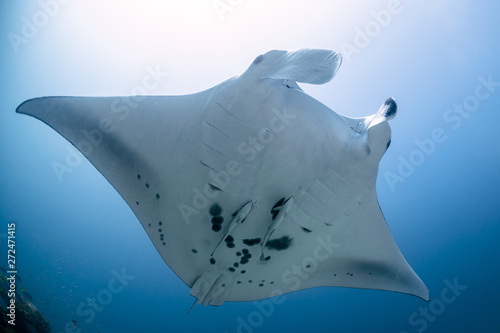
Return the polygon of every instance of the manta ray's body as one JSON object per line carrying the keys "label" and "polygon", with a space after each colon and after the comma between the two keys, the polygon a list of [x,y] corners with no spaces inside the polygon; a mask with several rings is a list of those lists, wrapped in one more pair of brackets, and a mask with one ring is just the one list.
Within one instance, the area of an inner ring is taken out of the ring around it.
{"label": "manta ray's body", "polygon": [[376,115],[357,119],[340,116],[302,91],[295,82],[325,83],[333,77],[340,64],[340,56],[332,51],[303,49],[291,52],[271,51],[256,58],[247,71],[208,90],[193,95],[114,98],[47,97],[27,101],[18,108],[18,112],[31,115],[47,123],[79,149],[115,188],[131,207],[166,263],[188,285],[200,304],[220,305],[225,301],[245,301],[265,298],[292,291],[320,286],[337,286],[397,291],[428,299],[428,290],[403,258],[392,237],[378,204],[375,186],[379,161],[390,144],[390,130],[387,120],[395,116],[396,106],[393,99],[387,100]]}

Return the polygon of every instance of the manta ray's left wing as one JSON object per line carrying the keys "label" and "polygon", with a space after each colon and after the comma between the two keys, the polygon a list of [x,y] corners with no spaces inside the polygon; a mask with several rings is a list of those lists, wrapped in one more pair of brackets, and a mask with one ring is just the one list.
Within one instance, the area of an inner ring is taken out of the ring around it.
{"label": "manta ray's left wing", "polygon": [[[197,171],[189,170],[192,176],[178,179],[178,175],[190,167],[194,168],[199,165],[200,119],[204,104],[210,91],[197,94],[177,97],[163,96],[97,97],[47,97],[28,100],[18,107],[17,112],[33,116],[50,126],[75,146],[88,159],[122,196],[139,220],[163,258],[176,274],[190,286],[198,275],[199,268],[196,264],[188,265],[186,257],[190,254],[197,240],[192,237],[195,227],[186,223],[179,214],[178,201],[191,202],[189,190],[198,186],[204,178]],[[184,252],[177,247],[179,243],[185,245]]]}

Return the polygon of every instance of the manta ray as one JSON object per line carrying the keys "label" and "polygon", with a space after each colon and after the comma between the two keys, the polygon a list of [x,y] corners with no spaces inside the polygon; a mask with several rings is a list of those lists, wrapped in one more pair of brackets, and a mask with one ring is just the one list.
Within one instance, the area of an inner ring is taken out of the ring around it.
{"label": "manta ray", "polygon": [[341,55],[334,51],[319,49],[299,49],[292,51],[272,50],[257,57],[245,72],[205,91],[182,96],[72,97],[44,97],[27,100],[18,107],[17,112],[35,117],[53,128],[77,148],[117,190],[133,211],[164,261],[190,289],[196,304],[219,306],[225,302],[259,300],[298,290],[322,286],[330,286],[384,290],[410,294],[428,301],[429,291],[406,261],[395,243],[377,200],[376,183],[379,162],[390,145],[391,133],[388,121],[396,116],[397,107],[394,98],[387,99],[376,113],[370,116],[355,118],[340,115],[304,92],[297,83],[324,84],[334,77],[341,63]]}

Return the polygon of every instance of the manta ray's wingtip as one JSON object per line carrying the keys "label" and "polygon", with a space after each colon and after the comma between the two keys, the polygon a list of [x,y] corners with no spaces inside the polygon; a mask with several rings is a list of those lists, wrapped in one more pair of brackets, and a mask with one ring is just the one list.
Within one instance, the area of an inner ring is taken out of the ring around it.
{"label": "manta ray's wingtip", "polygon": [[430,300],[429,295],[429,291],[426,287],[425,290],[423,290],[417,293],[409,293],[409,295],[414,296],[426,302],[429,302]]}
{"label": "manta ray's wingtip", "polygon": [[365,288],[368,289],[375,289],[385,291],[387,291],[413,296],[422,300],[428,303],[430,299],[429,295],[429,291],[426,285],[420,279],[417,275],[418,281],[416,285],[403,287],[404,288]]}
{"label": "manta ray's wingtip", "polygon": [[429,294],[429,290],[425,286],[424,284],[424,288],[422,290],[414,291],[393,290],[385,290],[387,291],[404,294],[406,295],[413,296],[422,300],[426,302],[428,302],[430,301]]}
{"label": "manta ray's wingtip", "polygon": [[412,292],[408,292],[408,294],[419,298],[425,301],[425,302],[429,302],[430,298],[429,297],[429,290],[422,280],[415,274],[418,281],[415,287]]}
{"label": "manta ray's wingtip", "polygon": [[34,112],[36,109],[34,106],[40,101],[50,98],[51,97],[35,97],[37,98],[32,98],[24,101],[16,108],[15,112],[19,114],[24,114],[33,116]]}
{"label": "manta ray's wingtip", "polygon": [[18,105],[15,111],[16,113],[23,114],[27,114],[26,110],[29,103],[35,99],[29,99],[22,102],[22,103]]}
{"label": "manta ray's wingtip", "polygon": [[428,288],[424,285],[425,289],[422,292],[422,293],[423,294],[416,296],[427,302],[429,302],[430,299],[429,292]]}

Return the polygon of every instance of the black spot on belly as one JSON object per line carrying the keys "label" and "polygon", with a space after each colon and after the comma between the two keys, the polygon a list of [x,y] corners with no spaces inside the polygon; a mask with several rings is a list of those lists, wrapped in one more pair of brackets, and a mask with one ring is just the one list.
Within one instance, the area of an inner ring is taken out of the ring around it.
{"label": "black spot on belly", "polygon": [[157,192],[156,197],[157,200],[158,198],[159,200],[160,196]]}
{"label": "black spot on belly", "polygon": [[161,227],[160,229],[157,230],[161,233],[162,231]]}
{"label": "black spot on belly", "polygon": [[282,238],[270,240],[266,243],[266,247],[273,250],[277,250],[279,251],[283,250],[288,249],[291,244],[292,240],[292,239],[287,236],[283,236]]}
{"label": "black spot on belly", "polygon": [[267,256],[266,258],[265,256],[265,261],[269,261],[271,258],[271,256]]}
{"label": "black spot on belly", "polygon": [[302,229],[303,231],[308,233],[312,232],[312,231],[306,228],[302,227]]}
{"label": "black spot on belly", "polygon": [[242,270],[241,273],[241,274],[245,274],[246,272],[246,270]]}
{"label": "black spot on belly", "polygon": [[261,283],[260,282],[259,287],[263,287],[264,285],[265,284]]}
{"label": "black spot on belly", "polygon": [[223,223],[224,220],[222,216],[215,216],[217,217],[213,217],[211,221],[212,221],[212,224],[219,224],[219,225]]}
{"label": "black spot on belly", "polygon": [[236,268],[239,267],[239,263],[237,262],[236,262],[232,265]]}
{"label": "black spot on belly", "polygon": [[191,252],[195,254],[199,252],[195,249],[192,249]]}
{"label": "black spot on belly", "polygon": [[235,272],[235,268],[231,267],[229,267],[228,270],[232,272]]}
{"label": "black spot on belly", "polygon": [[165,247],[166,243],[165,242],[162,243]]}
{"label": "black spot on belly", "polygon": [[274,284],[274,281],[271,281],[270,284]]}
{"label": "black spot on belly", "polygon": [[210,264],[214,265],[216,262],[214,258],[210,258]]}
{"label": "black spot on belly", "polygon": [[243,252],[243,256],[240,259],[240,264],[245,264],[249,262],[249,260],[252,256],[248,249],[243,249],[242,252]]}
{"label": "black spot on belly", "polygon": [[141,175],[139,174],[137,174],[137,179],[140,180],[141,179]]}
{"label": "black spot on belly", "polygon": [[157,223],[161,226],[162,225],[162,221],[160,221]]}
{"label": "black spot on belly", "polygon": [[140,202],[136,201],[136,205],[139,205],[139,203]]}
{"label": "black spot on belly", "polygon": [[241,281],[237,281],[237,284],[241,284]]}
{"label": "black spot on belly", "polygon": [[212,226],[212,230],[217,232],[221,230],[221,226],[224,220],[222,216],[214,216],[211,220]]}
{"label": "black spot on belly", "polygon": [[149,184],[147,183],[145,183],[146,188],[149,188]]}
{"label": "black spot on belly", "polygon": [[256,238],[254,239],[244,239],[243,242],[245,245],[251,246],[259,244],[261,242],[261,238]]}
{"label": "black spot on belly", "polygon": [[151,223],[149,223],[148,226],[151,227]]}
{"label": "black spot on belly", "polygon": [[225,238],[226,246],[229,248],[234,248],[235,246],[234,242],[234,238],[230,235],[229,235]]}
{"label": "black spot on belly", "polygon": [[221,215],[222,211],[222,209],[219,205],[219,204],[216,203],[212,205],[209,210],[210,215],[214,217],[217,216]]}
{"label": "black spot on belly", "polygon": [[254,282],[252,280],[248,280],[249,284],[250,283]]}
{"label": "black spot on belly", "polygon": [[236,256],[241,256],[242,254],[242,253],[238,251],[237,253],[236,251]]}

